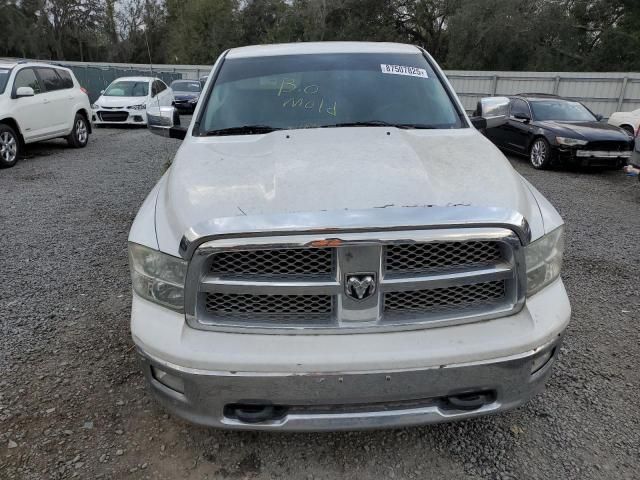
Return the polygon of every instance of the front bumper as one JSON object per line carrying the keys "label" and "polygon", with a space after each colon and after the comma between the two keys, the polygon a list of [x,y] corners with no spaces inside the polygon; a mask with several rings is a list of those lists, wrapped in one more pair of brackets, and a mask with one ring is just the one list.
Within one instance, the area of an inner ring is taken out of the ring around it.
{"label": "front bumper", "polygon": [[188,100],[174,100],[174,105],[177,109],[185,111],[194,111],[197,104],[197,102],[194,103]]}
{"label": "front bumper", "polygon": [[[523,404],[542,389],[551,372],[562,339],[560,335],[547,345],[522,355],[475,363],[443,366],[417,370],[396,371],[290,374],[278,374],[200,371],[182,368],[160,360],[138,350],[141,366],[154,395],[166,409],[178,416],[200,425],[233,429],[305,431],[370,429],[411,426],[458,420],[507,411]],[[179,381],[181,393],[158,380],[166,382],[167,374]],[[545,359],[540,367],[534,366],[534,358]]]}
{"label": "front bumper", "polygon": [[[131,329],[145,374],[155,397],[171,412],[196,424],[233,429],[289,430],[346,430],[405,426],[456,420],[504,411],[519,406],[541,390],[549,374],[570,317],[570,308],[563,282],[559,280],[528,299],[522,311],[510,316],[462,325],[397,332],[330,335],[271,335],[194,330],[186,324],[184,317],[133,295]],[[238,415],[238,408],[246,412],[246,406],[273,411],[270,417],[257,423]],[[458,408],[459,400],[474,394],[481,396],[482,401],[470,409]],[[546,364],[540,357],[549,354]]]}
{"label": "front bumper", "polygon": [[564,148],[560,147],[557,156],[560,163],[566,163],[573,164],[585,167],[620,167],[626,164],[631,156],[632,150],[621,151],[587,150],[572,148]]}
{"label": "front bumper", "polygon": [[146,125],[147,121],[146,110],[113,109],[98,109],[92,111],[92,123],[95,125]]}

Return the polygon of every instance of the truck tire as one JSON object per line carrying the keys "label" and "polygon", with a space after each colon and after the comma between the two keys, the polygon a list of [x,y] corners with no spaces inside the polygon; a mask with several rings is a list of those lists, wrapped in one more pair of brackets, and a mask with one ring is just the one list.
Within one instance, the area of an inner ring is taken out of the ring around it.
{"label": "truck tire", "polygon": [[79,113],[76,113],[74,121],[73,128],[71,132],[67,137],[67,141],[70,146],[74,148],[82,148],[86,146],[88,142],[89,134],[89,130],[87,122],[85,116]]}
{"label": "truck tire", "polygon": [[13,167],[17,162],[22,153],[22,144],[20,138],[11,126],[4,124],[0,124],[0,168],[6,168]]}

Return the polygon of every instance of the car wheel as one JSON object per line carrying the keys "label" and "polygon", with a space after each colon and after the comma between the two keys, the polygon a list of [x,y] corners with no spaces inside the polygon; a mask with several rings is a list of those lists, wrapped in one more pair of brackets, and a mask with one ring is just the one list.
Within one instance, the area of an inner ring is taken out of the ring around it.
{"label": "car wheel", "polygon": [[20,139],[13,128],[7,125],[0,124],[0,168],[8,168],[13,166],[17,163],[18,159],[22,152]]}
{"label": "car wheel", "polygon": [[629,125],[623,125],[619,128],[621,128],[631,135],[632,136],[634,136],[635,133],[633,127]]}
{"label": "car wheel", "polygon": [[551,151],[549,143],[546,139],[541,137],[536,139],[531,146],[530,151],[530,162],[533,167],[537,169],[545,169],[550,166],[551,156]]}
{"label": "car wheel", "polygon": [[81,114],[77,113],[74,120],[74,124],[73,129],[71,133],[67,138],[69,145],[75,148],[81,148],[86,146],[88,142],[89,131],[86,118]]}

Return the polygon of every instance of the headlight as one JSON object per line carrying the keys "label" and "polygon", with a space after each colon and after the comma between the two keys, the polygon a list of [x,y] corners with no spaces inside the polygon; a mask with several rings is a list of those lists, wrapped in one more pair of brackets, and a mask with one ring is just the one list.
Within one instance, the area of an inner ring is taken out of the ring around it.
{"label": "headlight", "polygon": [[194,103],[194,104],[198,102],[198,97],[194,98],[193,98],[189,100],[190,103]]}
{"label": "headlight", "polygon": [[127,109],[138,110],[142,110],[146,109],[146,105],[145,104],[141,104],[139,105],[135,105],[126,107]]}
{"label": "headlight", "polygon": [[561,226],[525,247],[525,257],[527,273],[527,296],[533,295],[557,279],[561,271],[564,249],[564,227]]}
{"label": "headlight", "polygon": [[135,243],[129,243],[129,257],[133,288],[136,293],[146,299],[177,311],[183,311],[184,305],[184,285],[187,267],[187,262],[181,259]]}
{"label": "headlight", "polygon": [[565,137],[561,137],[557,136],[556,138],[556,142],[561,145],[566,146],[581,146],[585,145],[589,142],[588,141],[576,139],[574,138]]}
{"label": "headlight", "polygon": [[92,104],[91,107],[94,111],[95,110],[99,109],[99,105],[97,104]]}

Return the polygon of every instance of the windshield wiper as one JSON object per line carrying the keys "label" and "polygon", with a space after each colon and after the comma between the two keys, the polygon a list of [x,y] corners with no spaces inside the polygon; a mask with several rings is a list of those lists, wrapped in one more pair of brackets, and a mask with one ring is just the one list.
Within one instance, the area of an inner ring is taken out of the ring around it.
{"label": "windshield wiper", "polygon": [[396,123],[392,123],[383,121],[372,120],[374,121],[347,122],[327,125],[320,126],[323,128],[349,127],[364,126],[382,126],[393,127],[403,129],[434,129],[438,127],[436,127],[424,124]]}
{"label": "windshield wiper", "polygon": [[208,131],[203,134],[205,136],[213,136],[236,135],[242,135],[261,134],[268,133],[279,130],[283,130],[281,128],[264,125],[243,125],[245,126],[232,127]]}

